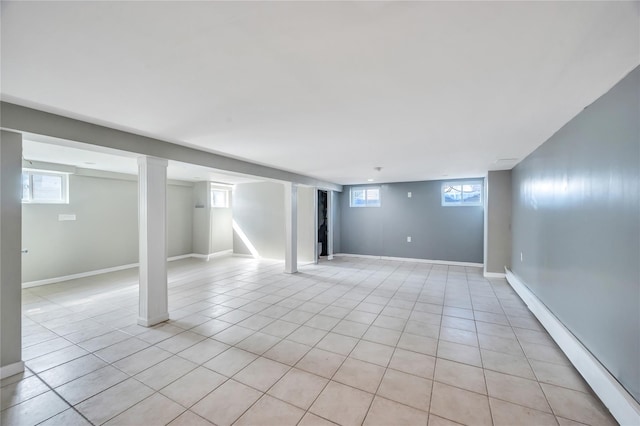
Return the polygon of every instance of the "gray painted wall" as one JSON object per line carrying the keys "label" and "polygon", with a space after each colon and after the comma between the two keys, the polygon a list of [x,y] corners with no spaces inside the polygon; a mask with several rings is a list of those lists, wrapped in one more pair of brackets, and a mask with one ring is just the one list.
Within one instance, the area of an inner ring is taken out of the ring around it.
{"label": "gray painted wall", "polygon": [[485,263],[485,271],[493,273],[505,273],[504,267],[510,267],[511,261],[511,170],[505,170],[503,171],[489,171],[485,183],[485,216],[486,228],[485,251],[484,255]]}
{"label": "gray painted wall", "polygon": [[342,253],[341,236],[341,213],[342,197],[341,193],[335,191],[331,191],[327,194],[332,197],[332,201],[333,203],[332,207],[333,213],[333,253]]}
{"label": "gray painted wall", "polygon": [[21,361],[21,323],[22,319],[21,312],[22,307],[21,300],[22,291],[21,284],[21,247],[20,240],[21,218],[21,182],[22,136],[11,132],[1,131],[0,136],[0,366],[4,367]]}
{"label": "gray painted wall", "polygon": [[[22,204],[23,218],[22,237],[23,247],[30,251],[23,256],[22,274],[23,283],[130,264],[138,262],[138,227],[137,182],[133,180],[111,179],[73,174],[69,178],[69,204]],[[192,186],[169,185],[167,194],[168,202],[168,255],[173,256],[191,253],[192,205]],[[76,221],[58,221],[58,214],[76,214]]]}
{"label": "gray painted wall", "polygon": [[[251,242],[262,258],[283,260],[285,248],[284,184],[271,182],[260,182],[258,183],[248,183],[236,185],[233,194],[233,219]],[[251,254],[251,253],[234,230],[233,245],[234,253],[243,254]]]}
{"label": "gray painted wall", "polygon": [[[340,247],[342,253],[479,263],[483,263],[483,238],[484,230],[483,207],[441,207],[441,181],[425,181],[423,182],[395,183],[376,185],[381,187],[381,207],[349,207],[350,187],[345,186],[341,196],[341,224]],[[412,236],[412,243],[407,243],[407,236]],[[408,199],[407,192],[412,192],[412,197]]]}
{"label": "gray painted wall", "polygon": [[211,236],[209,253],[211,254],[225,251],[233,249],[232,208],[211,208]]}
{"label": "gray painted wall", "polygon": [[640,69],[636,69],[568,123],[513,170],[513,271],[636,399],[640,400],[640,108]]}

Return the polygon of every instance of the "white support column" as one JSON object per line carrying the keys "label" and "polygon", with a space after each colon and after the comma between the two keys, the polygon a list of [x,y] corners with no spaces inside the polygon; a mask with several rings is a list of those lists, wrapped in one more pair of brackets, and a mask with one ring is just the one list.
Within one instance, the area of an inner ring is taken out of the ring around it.
{"label": "white support column", "polygon": [[334,222],[334,207],[335,199],[334,201],[335,191],[327,191],[327,219],[328,223],[327,230],[328,233],[327,238],[327,250],[328,260],[332,260],[334,253],[334,242],[333,238]]}
{"label": "white support column", "polygon": [[1,315],[0,328],[0,378],[4,378],[24,371],[24,364],[22,360],[21,299],[22,292],[21,283],[21,249],[22,207],[21,203],[22,191],[21,175],[22,171],[22,135],[17,133],[1,131],[0,138],[0,311]]}
{"label": "white support column", "polygon": [[139,169],[139,263],[139,311],[138,324],[149,327],[169,319],[168,308],[167,251],[167,203],[166,199],[167,187],[167,160],[150,157],[139,157],[138,161]]}
{"label": "white support column", "polygon": [[284,184],[285,218],[285,273],[290,273],[292,274],[297,272],[297,189],[298,189],[296,184],[288,182]]}

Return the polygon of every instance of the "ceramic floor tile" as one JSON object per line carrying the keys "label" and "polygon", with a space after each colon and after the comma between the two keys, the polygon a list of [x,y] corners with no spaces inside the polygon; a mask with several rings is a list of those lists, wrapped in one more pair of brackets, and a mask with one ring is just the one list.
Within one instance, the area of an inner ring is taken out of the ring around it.
{"label": "ceramic floor tile", "polygon": [[538,380],[542,382],[575,390],[581,391],[587,393],[591,392],[590,388],[574,367],[567,366],[543,362],[542,361],[530,360],[531,365]]}
{"label": "ceramic floor tile", "polygon": [[428,426],[458,426],[462,424],[460,423],[454,422],[450,420],[437,416],[431,413],[430,412],[429,417]]}
{"label": "ceramic floor tile", "polygon": [[101,424],[112,418],[153,394],[153,390],[134,379],[128,379],[80,403],[76,407],[79,412],[94,424]]}
{"label": "ceramic floor tile", "polygon": [[127,379],[129,377],[124,373],[111,366],[107,366],[79,378],[63,385],[55,389],[58,394],[71,404],[74,405],[107,389]]}
{"label": "ceramic floor tile", "polygon": [[77,345],[90,352],[97,351],[127,339],[132,336],[120,331],[115,330],[97,337],[80,342]]}
{"label": "ceramic floor tile", "polygon": [[332,352],[342,355],[348,355],[358,342],[358,339],[355,338],[334,333],[328,333],[315,347]]}
{"label": "ceramic floor tile", "polygon": [[230,346],[212,339],[206,339],[178,353],[178,356],[182,357],[197,364],[202,364],[210,360],[221,353],[229,349]]}
{"label": "ceramic floor tile", "polygon": [[264,394],[247,386],[233,380],[229,380],[209,394],[190,409],[202,417],[219,426],[228,426],[235,422],[239,417]]}
{"label": "ceramic floor tile", "polygon": [[370,393],[375,393],[385,372],[385,368],[381,367],[377,365],[351,358],[347,358],[340,368],[336,372],[332,379],[337,382],[351,386]]}
{"label": "ceramic floor tile", "polygon": [[394,370],[388,368],[378,389],[378,395],[386,398],[428,412],[432,386],[432,381]]}
{"label": "ceramic floor tile", "polygon": [[337,424],[330,421],[309,412],[307,412],[302,419],[298,424],[298,426],[334,426]]}
{"label": "ceramic floor tile", "polygon": [[319,416],[344,426],[357,426],[361,425],[369,408],[373,395],[336,382],[330,382],[318,397],[309,410],[311,412]]}
{"label": "ceramic floor tile", "polygon": [[519,405],[492,398],[490,398],[490,403],[494,424],[494,426],[512,426],[516,420],[519,425],[526,426],[557,426],[556,418],[551,414],[539,411]]}
{"label": "ceramic floor tile", "polygon": [[264,353],[264,357],[292,366],[296,364],[312,347],[287,340],[283,340]]}
{"label": "ceramic floor tile", "polygon": [[167,426],[215,426],[210,422],[194,413],[190,411],[186,411],[171,422]]}
{"label": "ceramic floor tile", "polygon": [[415,335],[437,339],[439,338],[440,330],[441,328],[439,324],[432,324],[416,321],[408,321],[404,329],[404,332]]}
{"label": "ceramic floor tile", "polygon": [[489,350],[481,350],[481,355],[484,368],[487,369],[503,373],[535,380],[536,378],[531,368],[529,360],[522,356],[515,356],[498,352],[488,351]]}
{"label": "ceramic floor tile", "polygon": [[255,354],[260,355],[267,351],[281,341],[281,338],[280,338],[260,332],[256,332],[239,343],[235,345],[236,347]]}
{"label": "ceramic floor tile", "polygon": [[516,356],[525,356],[519,342],[515,337],[511,338],[506,338],[494,336],[492,335],[478,334],[478,339],[480,344],[480,348],[482,349],[494,351]]}
{"label": "ceramic floor tile", "polygon": [[437,357],[471,365],[479,367],[482,367],[482,363],[479,349],[475,347],[444,341],[438,341]]}
{"label": "ceramic floor tile", "polygon": [[564,418],[590,425],[614,425],[617,423],[610,414],[601,402],[591,395],[585,393],[551,385],[542,383],[541,386],[555,414]]}
{"label": "ceramic floor tile", "polygon": [[69,426],[91,426],[91,424],[74,409],[70,408],[58,414],[39,424],[38,426],[62,426],[60,425]]}
{"label": "ceramic floor tile", "polygon": [[332,333],[336,333],[356,338],[361,338],[370,326],[365,324],[346,320],[341,320],[331,331]]}
{"label": "ceramic floor tile", "polygon": [[257,402],[233,424],[239,426],[269,425],[288,426],[296,426],[305,413],[304,411],[287,403],[274,398],[267,395],[265,395]]}
{"label": "ceramic floor tile", "polygon": [[257,355],[251,353],[237,348],[231,348],[226,351],[218,355],[203,365],[203,366],[228,377],[231,377],[241,370],[257,358]]}
{"label": "ceramic floor tile", "polygon": [[35,425],[56,415],[70,408],[69,405],[53,392],[49,391],[36,396],[21,403],[4,410],[0,414],[0,424],[7,425]]}
{"label": "ceramic floor tile", "polygon": [[395,402],[387,399],[376,396],[362,426],[387,426],[391,425],[398,426],[417,426],[419,425],[426,426],[428,419],[428,413]]}
{"label": "ceramic floor tile", "polygon": [[285,374],[290,368],[290,366],[261,357],[254,361],[234,376],[233,379],[247,385],[259,390],[265,392]]}
{"label": "ceramic floor tile", "polygon": [[394,351],[393,347],[376,343],[361,340],[352,351],[349,356],[353,358],[372,363],[385,367],[387,366]]}
{"label": "ceramic floor tile", "polygon": [[489,396],[545,412],[552,412],[538,382],[518,377],[495,372],[489,370],[485,370],[485,374]]}
{"label": "ceramic floor tile", "polygon": [[94,352],[95,355],[107,362],[112,363],[117,361],[142,350],[148,348],[150,344],[134,337],[128,339]]}
{"label": "ceramic floor tile", "polygon": [[157,347],[165,350],[175,354],[180,352],[198,343],[206,338],[206,337],[199,334],[188,331],[185,331],[156,344]]}
{"label": "ceramic floor tile", "polygon": [[86,350],[74,345],[56,351],[30,360],[25,363],[27,367],[36,373],[38,373],[65,363],[84,356],[88,354]]}
{"label": "ceramic floor tile", "polygon": [[437,382],[435,382],[433,387],[430,412],[437,416],[463,424],[476,425],[483,425],[492,426],[492,421],[491,414],[487,396],[468,391]]}
{"label": "ceramic floor tile", "polygon": [[224,343],[230,345],[234,345],[238,343],[253,334],[256,331],[235,325],[228,328],[223,331],[212,336],[212,338],[216,340]]}
{"label": "ceramic floor tile", "polygon": [[526,342],[521,342],[521,345],[525,352],[527,358],[540,361],[559,364],[569,366],[571,365],[569,361],[559,348],[544,345]]}
{"label": "ceramic floor tile", "polygon": [[22,358],[24,361],[28,361],[46,354],[51,353],[64,348],[72,345],[73,343],[65,338],[59,337],[59,338],[48,340],[47,341],[24,348],[22,354]]}
{"label": "ceramic floor tile", "polygon": [[160,394],[157,393],[142,401],[105,423],[108,426],[128,426],[138,424],[143,420],[145,424],[154,425],[161,425],[166,424],[176,418],[186,410],[183,407]]}
{"label": "ceramic floor tile", "polygon": [[277,320],[260,330],[261,332],[282,338],[285,338],[300,326],[299,324],[292,323],[280,320]]}
{"label": "ceramic floor tile", "polygon": [[315,328],[304,326],[302,326],[286,337],[288,341],[289,340],[309,346],[313,346],[319,342],[327,333],[327,331]]}
{"label": "ceramic floor tile", "polygon": [[150,328],[147,331],[137,335],[138,338],[147,342],[147,343],[154,344],[158,343],[171,337],[184,331],[182,328],[166,323],[161,324]]}
{"label": "ceramic floor tile", "polygon": [[425,378],[432,379],[435,366],[436,358],[431,356],[418,353],[397,348],[393,354],[388,367],[390,368]]}
{"label": "ceramic floor tile", "polygon": [[115,367],[130,375],[134,375],[172,356],[170,352],[152,346],[120,360],[112,364]]}
{"label": "ceramic floor tile", "polygon": [[478,338],[475,332],[446,327],[442,327],[439,335],[439,339],[455,343],[463,344],[471,346],[478,346]]}
{"label": "ceramic floor tile", "polygon": [[197,365],[183,358],[177,356],[173,356],[141,372],[134,376],[138,380],[156,391],[164,387],[197,367]]}
{"label": "ceramic floor tile", "polygon": [[256,314],[238,323],[238,325],[247,328],[257,331],[263,328],[273,322],[275,320],[272,318]]}
{"label": "ceramic floor tile", "polygon": [[306,410],[312,403],[324,388],[328,382],[328,380],[295,368],[293,368],[281,378],[279,382],[274,385],[267,393],[270,395]]}
{"label": "ceramic floor tile", "polygon": [[53,388],[57,387],[61,385],[77,378],[106,366],[107,364],[96,356],[89,354],[48,370],[44,372],[40,373],[40,378]]}
{"label": "ceramic floor tile", "polygon": [[407,320],[399,318],[390,317],[382,315],[379,315],[372,324],[372,325],[380,327],[394,330],[399,331],[403,330],[407,321]]}
{"label": "ceramic floor tile", "polygon": [[485,382],[483,369],[466,364],[463,364],[440,358],[436,362],[434,380],[446,384],[482,394],[487,394],[487,390]]}
{"label": "ceramic floor tile", "polygon": [[36,376],[31,376],[15,383],[4,386],[0,389],[0,397],[1,403],[0,408],[3,410],[9,407],[16,405],[33,397],[45,393],[51,389]]}
{"label": "ceramic floor tile", "polygon": [[437,351],[438,341],[432,338],[407,333],[403,333],[396,347],[403,349],[421,353],[423,354],[435,356]]}
{"label": "ceramic floor tile", "polygon": [[387,329],[375,326],[370,326],[366,333],[362,337],[362,339],[373,342],[387,345],[391,346],[395,346],[400,338],[401,332],[396,330]]}
{"label": "ceramic floor tile", "polygon": [[313,373],[326,378],[331,378],[346,358],[344,356],[331,352],[316,348],[312,348],[296,365],[297,368]]}
{"label": "ceramic floor tile", "polygon": [[185,407],[190,407],[227,380],[226,377],[203,367],[199,367],[186,374],[160,390],[160,393],[177,402]]}
{"label": "ceramic floor tile", "polygon": [[189,330],[190,331],[201,335],[206,337],[210,337],[232,326],[233,324],[215,319],[209,321],[201,324]]}

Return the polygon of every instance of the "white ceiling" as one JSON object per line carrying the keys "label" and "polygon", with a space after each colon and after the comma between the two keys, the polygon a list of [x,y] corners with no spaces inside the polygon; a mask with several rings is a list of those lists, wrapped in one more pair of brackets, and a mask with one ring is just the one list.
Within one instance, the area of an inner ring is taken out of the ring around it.
{"label": "white ceiling", "polygon": [[273,166],[341,184],[358,183],[374,177],[378,181],[407,181],[484,175],[487,170],[511,168],[515,162],[495,162],[500,159],[522,159],[640,63],[640,2],[71,2],[2,2],[2,37],[1,92],[4,100]]}

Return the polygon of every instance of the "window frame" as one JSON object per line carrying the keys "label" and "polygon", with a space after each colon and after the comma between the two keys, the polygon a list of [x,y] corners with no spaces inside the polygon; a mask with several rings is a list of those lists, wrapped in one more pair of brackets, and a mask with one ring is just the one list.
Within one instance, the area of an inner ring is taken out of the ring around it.
{"label": "window frame", "polygon": [[[211,208],[230,208],[230,196],[231,190],[227,188],[223,188],[211,186],[210,188],[209,195],[209,203]],[[216,205],[215,206],[214,199],[214,191],[218,192],[222,192],[225,194],[224,199],[225,201],[224,206]]]}
{"label": "window frame", "polygon": [[[27,175],[28,177],[28,198],[22,198],[21,200],[22,204],[69,204],[69,173],[49,170],[22,168],[22,176]],[[34,175],[45,176],[53,176],[61,178],[61,197],[57,199],[50,199],[34,198],[34,190],[33,179]],[[25,189],[23,184],[22,196],[24,196]]]}
{"label": "window frame", "polygon": [[[442,182],[441,187],[441,207],[484,207],[484,183],[482,179],[462,179],[464,180],[448,181]],[[479,201],[472,201],[464,202],[464,185],[480,185],[480,197]],[[450,202],[445,200],[445,187],[455,187],[460,185],[461,193],[460,201],[456,202]]]}
{"label": "window frame", "polygon": [[[369,185],[367,186],[358,186],[350,187],[349,199],[350,203],[349,206],[358,208],[367,207],[372,207],[377,208],[381,207],[381,186],[373,186]],[[368,191],[373,190],[378,191],[378,200],[377,204],[370,204],[367,202],[368,198]],[[354,191],[364,191],[364,204],[360,205],[354,203]]]}

